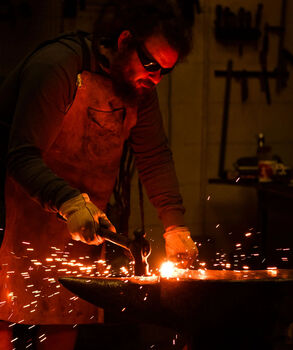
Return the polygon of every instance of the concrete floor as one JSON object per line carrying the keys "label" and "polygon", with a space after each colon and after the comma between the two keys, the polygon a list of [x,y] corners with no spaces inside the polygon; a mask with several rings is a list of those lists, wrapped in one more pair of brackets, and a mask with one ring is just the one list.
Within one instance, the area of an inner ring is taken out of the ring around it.
{"label": "concrete floor", "polygon": [[[74,350],[213,350],[217,349],[234,350],[293,350],[293,339],[292,334],[293,324],[288,332],[277,332],[273,335],[271,340],[267,345],[259,344],[252,342],[248,347],[246,343],[247,334],[237,337],[233,341],[229,338],[230,345],[223,346],[220,336],[212,332],[207,331],[206,340],[205,344],[195,345],[198,339],[191,339],[170,329],[151,325],[127,324],[109,324],[107,325],[97,325],[79,326],[79,333],[76,345]],[[36,327],[30,330],[25,325],[18,325],[14,327],[14,335],[19,338],[17,345],[15,343],[15,350],[26,350],[29,343],[31,343],[35,337]],[[34,350],[34,346],[30,346],[29,349]]]}

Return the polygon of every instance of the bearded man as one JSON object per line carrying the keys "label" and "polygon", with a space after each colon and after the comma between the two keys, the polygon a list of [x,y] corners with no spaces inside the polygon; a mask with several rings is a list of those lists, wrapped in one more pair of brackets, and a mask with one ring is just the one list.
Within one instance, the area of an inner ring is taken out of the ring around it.
{"label": "bearded man", "polygon": [[22,61],[5,81],[1,89],[0,98],[2,131],[9,139],[5,156],[6,173],[5,186],[6,225],[4,238],[0,252],[0,312],[2,343],[5,349],[11,348],[9,323],[21,323],[29,325],[40,325],[39,332],[47,335],[46,341],[37,344],[39,348],[73,349],[77,332],[71,325],[102,322],[102,312],[88,303],[77,298],[58,284],[58,277],[67,273],[80,276],[82,262],[84,269],[99,269],[97,247],[105,240],[98,234],[101,224],[115,233],[115,228],[104,213],[113,189],[118,170],[124,142],[128,140],[132,148],[140,178],[165,228],[166,253],[169,258],[175,258],[179,255],[194,258],[197,253],[197,249],[184,222],[184,210],[172,158],[164,131],[155,87],[164,75],[171,72],[175,65],[187,55],[190,50],[192,25],[184,21],[180,8],[166,1],[135,1],[118,1],[105,6],[95,25],[92,36],[82,32],[66,34],[42,44]]}

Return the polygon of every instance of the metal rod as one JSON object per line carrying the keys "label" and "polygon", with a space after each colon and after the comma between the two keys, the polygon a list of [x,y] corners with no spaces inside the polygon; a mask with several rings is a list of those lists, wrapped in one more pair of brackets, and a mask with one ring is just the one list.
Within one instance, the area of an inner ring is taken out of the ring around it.
{"label": "metal rod", "polygon": [[[278,52],[278,59],[277,68],[279,72],[283,72],[284,70],[284,61],[283,50],[284,46],[285,26],[286,18],[287,0],[282,0],[281,15],[280,22],[280,26],[283,30],[280,35],[279,37]],[[279,73],[277,81],[276,82],[276,91],[279,92],[286,86],[286,80],[281,78],[283,77]]]}
{"label": "metal rod", "polygon": [[232,60],[229,60],[228,62],[226,74],[226,84],[225,93],[224,108],[223,112],[222,131],[220,150],[219,172],[219,177],[221,178],[225,178],[225,163],[226,143],[227,139],[228,121],[229,114],[230,94],[231,90],[232,74],[232,68],[233,64]]}
{"label": "metal rod", "polygon": [[[232,71],[229,73],[225,70],[216,70],[215,72],[215,76],[218,77],[227,77],[228,75],[236,79],[240,79],[244,77],[249,78],[255,78],[259,79],[262,75],[263,77],[263,72],[261,71],[245,71],[241,70],[237,71]],[[275,71],[267,71],[266,74],[267,78],[276,78],[280,76],[286,78],[289,76],[289,72],[287,71],[280,74],[277,70],[273,70]]]}

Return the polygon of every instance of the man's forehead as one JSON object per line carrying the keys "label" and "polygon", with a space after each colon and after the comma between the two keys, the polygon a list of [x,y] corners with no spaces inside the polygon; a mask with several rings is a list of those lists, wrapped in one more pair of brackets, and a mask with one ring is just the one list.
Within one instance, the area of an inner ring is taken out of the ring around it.
{"label": "man's forehead", "polygon": [[165,37],[161,34],[154,34],[146,39],[144,43],[144,45],[148,51],[157,62],[164,68],[166,68],[173,67],[176,63],[178,59],[178,52],[171,46],[170,45]]}

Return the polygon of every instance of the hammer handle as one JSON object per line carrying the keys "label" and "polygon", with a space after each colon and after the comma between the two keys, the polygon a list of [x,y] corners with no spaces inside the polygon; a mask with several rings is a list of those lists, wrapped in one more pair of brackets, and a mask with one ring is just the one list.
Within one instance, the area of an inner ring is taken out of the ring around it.
{"label": "hammer handle", "polygon": [[110,242],[120,246],[128,250],[130,249],[130,242],[131,242],[129,238],[122,235],[123,234],[115,233],[107,229],[100,226],[100,228],[98,232],[98,235]]}

